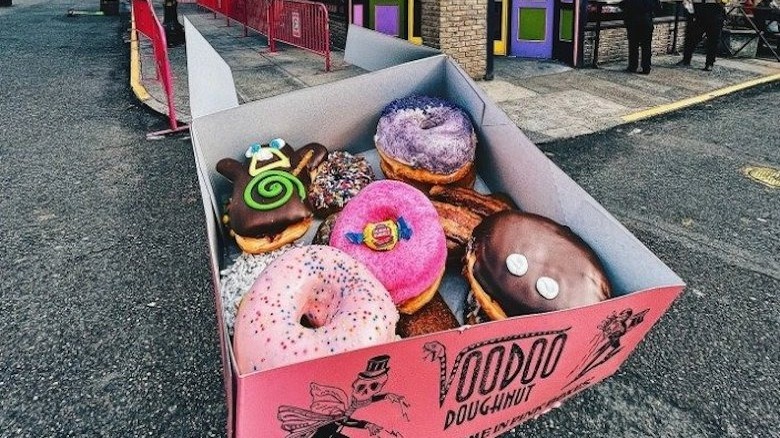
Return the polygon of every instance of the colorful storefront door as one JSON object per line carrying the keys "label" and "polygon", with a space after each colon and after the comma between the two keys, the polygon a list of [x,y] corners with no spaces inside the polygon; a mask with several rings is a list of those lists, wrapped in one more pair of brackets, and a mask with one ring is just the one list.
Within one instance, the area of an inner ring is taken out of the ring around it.
{"label": "colorful storefront door", "polygon": [[554,0],[511,0],[512,4],[510,15],[510,54],[514,56],[536,58],[551,58],[553,45],[553,21]]}
{"label": "colorful storefront door", "polygon": [[555,5],[554,27],[555,31],[553,36],[554,40],[553,57],[570,65],[574,64],[575,15],[575,5],[573,0],[556,0]]}
{"label": "colorful storefront door", "polygon": [[406,38],[407,31],[406,26],[407,17],[406,12],[406,6],[407,0],[369,0],[369,11],[368,24],[370,28],[383,33],[397,37]]}

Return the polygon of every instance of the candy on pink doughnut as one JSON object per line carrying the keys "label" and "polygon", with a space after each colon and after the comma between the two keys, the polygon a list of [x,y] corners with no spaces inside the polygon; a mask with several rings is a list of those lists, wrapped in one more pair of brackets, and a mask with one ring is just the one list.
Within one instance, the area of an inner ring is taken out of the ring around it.
{"label": "candy on pink doughnut", "polygon": [[[429,199],[419,190],[407,184],[392,180],[380,180],[370,184],[348,203],[339,215],[331,233],[330,244],[344,251],[367,266],[387,289],[396,305],[415,297],[431,287],[441,276],[444,269],[447,253],[445,236],[436,211]],[[407,240],[399,238],[393,250],[377,251],[363,244],[354,244],[348,237],[349,233],[362,232],[367,224],[398,220],[401,217],[411,230],[411,237]]]}
{"label": "candy on pink doughnut", "polygon": [[[241,375],[396,340],[395,328],[399,315],[385,288],[366,267],[338,249],[326,246],[313,245],[289,250],[271,263],[258,278],[240,304],[236,320],[233,344],[236,362]],[[304,314],[314,329],[300,324]]]}

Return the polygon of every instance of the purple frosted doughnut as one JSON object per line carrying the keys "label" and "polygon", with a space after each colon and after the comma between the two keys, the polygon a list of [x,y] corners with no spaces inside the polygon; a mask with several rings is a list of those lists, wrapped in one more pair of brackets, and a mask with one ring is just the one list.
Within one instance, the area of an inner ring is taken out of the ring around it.
{"label": "purple frosted doughnut", "polygon": [[413,168],[421,168],[436,174],[451,174],[475,159],[476,138],[472,124],[467,114],[459,107],[441,98],[414,95],[391,102],[383,111],[378,124],[375,139],[376,146],[386,155]]}

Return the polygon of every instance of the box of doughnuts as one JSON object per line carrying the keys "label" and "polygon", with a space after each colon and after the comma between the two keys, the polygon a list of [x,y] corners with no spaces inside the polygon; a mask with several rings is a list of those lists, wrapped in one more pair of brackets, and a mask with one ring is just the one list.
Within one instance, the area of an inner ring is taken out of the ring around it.
{"label": "box of doughnuts", "polygon": [[374,62],[378,53],[360,55],[374,60],[362,75],[204,114],[191,122],[191,137],[203,202],[222,351],[230,437],[295,438],[352,437],[495,437],[544,413],[614,373],[684,289],[683,281],[557,166],[551,162],[448,56],[428,53],[396,65]]}

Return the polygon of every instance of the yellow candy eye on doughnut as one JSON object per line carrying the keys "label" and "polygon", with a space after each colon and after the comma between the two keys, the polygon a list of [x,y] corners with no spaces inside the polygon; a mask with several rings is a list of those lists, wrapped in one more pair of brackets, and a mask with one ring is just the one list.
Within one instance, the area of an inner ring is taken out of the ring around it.
{"label": "yellow candy eye on doughnut", "polygon": [[389,220],[377,223],[371,223],[367,224],[364,230],[363,235],[365,245],[374,250],[379,251],[391,250],[396,244],[398,240],[398,229],[396,225],[393,221]]}
{"label": "yellow candy eye on doughnut", "polygon": [[387,251],[392,250],[401,239],[407,240],[411,237],[412,231],[406,223],[403,217],[399,217],[397,221],[389,220],[366,224],[362,233],[356,233],[352,232],[346,233],[347,239],[354,244],[362,244],[375,251]]}

